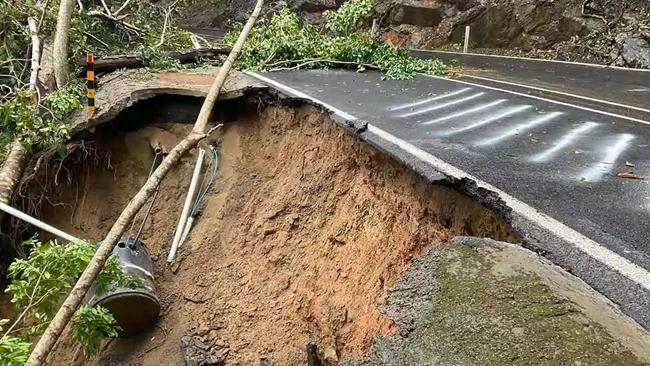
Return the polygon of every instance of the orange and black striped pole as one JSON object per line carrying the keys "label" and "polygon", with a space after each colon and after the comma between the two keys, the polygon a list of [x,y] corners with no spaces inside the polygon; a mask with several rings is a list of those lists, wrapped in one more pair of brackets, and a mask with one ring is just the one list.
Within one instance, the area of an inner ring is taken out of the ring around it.
{"label": "orange and black striped pole", "polygon": [[87,111],[89,119],[93,117],[95,109],[95,86],[94,63],[94,58],[93,54],[89,52],[86,59],[87,79]]}

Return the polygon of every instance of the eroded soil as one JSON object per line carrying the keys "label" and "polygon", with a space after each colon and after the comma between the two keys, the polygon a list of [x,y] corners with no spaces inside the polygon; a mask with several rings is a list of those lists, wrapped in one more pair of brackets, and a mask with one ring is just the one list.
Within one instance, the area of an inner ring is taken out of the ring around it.
{"label": "eroded soil", "polygon": [[[142,238],[153,255],[158,291],[163,307],[160,321],[153,330],[131,339],[110,341],[100,359],[86,360],[66,341],[60,343],[53,364],[83,364],[122,365],[183,365],[179,339],[190,334],[203,342],[213,356],[225,359],[227,365],[305,365],[305,345],[312,340],[331,359],[367,352],[374,336],[390,334],[394,323],[376,309],[387,288],[393,286],[410,263],[427,245],[445,242],[456,235],[471,235],[513,242],[518,239],[505,220],[454,189],[427,182],[377,150],[359,140],[310,107],[269,107],[258,113],[254,107],[235,122],[228,122],[216,138],[220,155],[220,171],[214,188],[207,198],[188,242],[182,247],[178,264],[169,267],[165,261],[194,162],[194,154],[185,158],[165,180]],[[96,155],[70,170],[78,179],[67,185],[62,183],[52,201],[68,204],[45,211],[44,220],[82,237],[100,241],[123,207],[145,180],[152,162],[151,141],[160,141],[171,148],[190,128],[185,124],[162,124],[126,133],[109,128],[97,130]]]}

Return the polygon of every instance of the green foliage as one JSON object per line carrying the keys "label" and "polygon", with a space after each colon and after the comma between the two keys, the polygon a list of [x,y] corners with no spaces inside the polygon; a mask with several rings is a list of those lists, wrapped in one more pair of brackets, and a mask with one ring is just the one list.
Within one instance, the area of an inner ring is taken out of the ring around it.
{"label": "green foliage", "polygon": [[41,104],[48,109],[51,114],[51,118],[59,122],[63,122],[68,115],[75,110],[83,107],[82,99],[86,96],[86,84],[83,82],[76,82],[47,95],[41,100]]}
{"label": "green foliage", "polygon": [[[67,293],[87,266],[96,251],[94,245],[86,242],[79,242],[62,245],[54,241],[43,243],[33,238],[22,243],[32,249],[28,259],[19,259],[10,265],[7,276],[10,282],[5,291],[12,296],[11,301],[23,314],[20,320],[30,325],[29,329],[31,334],[37,335],[43,332],[51,317],[57,309],[63,296]],[[81,307],[75,314],[72,330],[73,338],[81,343],[88,354],[96,352],[103,338],[117,336],[118,328],[114,318],[106,309],[99,307],[95,308]],[[106,292],[111,286],[126,287],[141,287],[144,282],[140,279],[134,279],[124,274],[116,256],[110,256],[94,283],[96,293],[100,295]],[[19,338],[7,334],[0,339],[0,364],[21,365],[29,351],[30,344]],[[0,320],[0,332],[8,320]]]}
{"label": "green foliage", "polygon": [[[52,38],[59,1],[21,0],[0,0],[0,145],[0,162],[4,160],[7,152],[7,142],[16,137],[37,150],[49,148],[68,138],[68,124],[65,120],[71,111],[82,107],[85,91],[84,83],[74,84],[44,97],[37,109],[32,105],[32,95],[26,92],[30,74],[29,55],[25,54],[31,45],[27,22],[28,16],[39,20],[39,36],[42,41]],[[100,1],[82,0],[83,10],[75,9],[69,34],[70,63],[75,64],[77,58],[89,51],[99,56],[111,54],[143,53],[148,67],[158,69],[175,68],[179,66],[177,61],[161,57],[164,50],[192,48],[190,34],[173,26],[173,18],[176,14],[176,1],[170,5],[162,6],[151,1],[130,1],[119,14],[115,14],[125,2],[121,0],[105,0],[106,5],[111,9],[113,20],[97,14],[106,12]],[[42,62],[47,63],[51,61],[44,56]],[[165,28],[162,44],[160,38]]]}
{"label": "green foliage", "polygon": [[[10,336],[7,336],[0,338],[0,365],[9,366],[22,366],[27,360],[29,353],[31,344],[18,337]],[[4,333],[4,326],[10,321],[7,319],[0,319],[0,333]]]}
{"label": "green foliage", "polygon": [[340,8],[335,11],[328,10],[324,12],[324,16],[326,17],[327,21],[326,27],[332,31],[344,34],[350,34],[354,32],[359,21],[359,20],[368,15],[372,8],[372,0],[351,0],[344,3]]}
{"label": "green foliage", "polygon": [[[22,88],[26,83],[29,77],[28,61],[26,55],[26,51],[31,42],[27,26],[27,17],[32,16],[40,17],[41,11],[41,6],[35,0],[24,0],[20,1],[0,0],[0,94],[5,95],[13,89]],[[49,17],[45,15],[44,20],[44,29],[51,24]]]}
{"label": "green foliage", "polygon": [[96,355],[102,342],[105,338],[113,337],[117,337],[119,328],[116,323],[115,320],[108,310],[100,306],[94,307],[89,307],[84,305],[77,310],[72,320],[73,324],[71,335],[73,340],[78,342],[83,346],[84,350],[87,355]]}
{"label": "green foliage", "polygon": [[[166,16],[166,11],[170,12],[163,44],[156,48],[160,51],[192,48],[192,44],[189,33],[171,25],[175,11],[175,4],[170,10],[149,1],[131,1],[124,10],[119,13],[120,17],[127,13],[129,15],[122,20],[137,29],[137,31],[121,23],[98,16],[88,14],[93,11],[105,12],[100,2],[89,1],[84,5],[86,11],[76,13],[73,18],[70,36],[73,53],[78,56],[90,51],[98,56],[110,54],[139,53],[155,46],[160,42]],[[107,5],[113,12],[120,8],[124,0],[106,0]]]}
{"label": "green foliage", "polygon": [[[252,30],[237,61],[237,67],[241,69],[264,71],[280,69],[317,68],[339,67],[343,64],[361,71],[366,68],[375,68],[380,70],[386,79],[410,79],[417,73],[440,74],[445,72],[444,64],[438,60],[422,60],[411,57],[408,51],[375,41],[362,32],[358,32],[345,36],[333,36],[319,32],[314,26],[301,23],[297,15],[285,7],[273,15],[267,23]],[[224,37],[224,41],[231,45],[235,43],[242,26],[238,25]]]}
{"label": "green foliage", "polygon": [[38,148],[47,148],[68,138],[69,126],[66,117],[74,110],[82,107],[82,98],[85,92],[85,87],[83,83],[75,83],[45,96],[41,101],[40,107],[45,111],[40,114],[34,107],[32,102],[33,94],[24,90],[17,90],[12,98],[0,103],[0,135],[7,137],[17,135],[27,144],[34,145]]}
{"label": "green foliage", "polygon": [[[39,323],[45,323],[56,309],[62,296],[66,294],[89,263],[95,252],[95,248],[92,244],[85,242],[71,243],[64,245],[54,242],[42,243],[35,239],[30,239],[23,244],[32,247],[30,256],[26,259],[19,259],[10,265],[8,272],[8,277],[11,282],[6,290],[12,297],[12,301],[18,309],[30,306],[34,309],[27,315],[34,316]],[[96,280],[97,293],[104,293],[113,284],[120,286],[128,284],[128,280],[121,270],[117,257],[111,256]]]}

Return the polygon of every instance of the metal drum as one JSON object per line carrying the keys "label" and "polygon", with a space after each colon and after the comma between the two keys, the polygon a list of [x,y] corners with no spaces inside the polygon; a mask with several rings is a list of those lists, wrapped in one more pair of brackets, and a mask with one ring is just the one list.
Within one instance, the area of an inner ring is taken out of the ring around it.
{"label": "metal drum", "polygon": [[86,303],[90,306],[100,305],[106,308],[111,312],[121,329],[119,333],[120,337],[127,337],[148,328],[157,321],[160,311],[160,303],[155,293],[152,261],[149,253],[143,243],[130,236],[123,236],[112,252],[119,258],[120,264],[125,274],[144,281],[144,286],[139,288],[111,287],[105,294],[97,295],[95,285],[91,287],[86,297]]}

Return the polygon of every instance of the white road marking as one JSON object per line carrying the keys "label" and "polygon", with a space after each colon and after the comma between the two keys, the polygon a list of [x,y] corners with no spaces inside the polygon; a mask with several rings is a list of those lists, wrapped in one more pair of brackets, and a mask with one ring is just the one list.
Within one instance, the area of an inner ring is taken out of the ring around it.
{"label": "white road marking", "polygon": [[650,90],[650,88],[636,88],[634,89],[630,89],[627,91],[632,92],[649,92]]}
{"label": "white road marking", "polygon": [[505,89],[487,86],[475,83],[453,79],[433,75],[421,74],[421,75],[432,78],[468,85],[479,87],[486,89],[498,91],[533,99],[574,108],[613,117],[650,125],[650,121],[647,121],[604,111],[594,109],[573,104],[531,95],[512,91]]}
{"label": "white road marking", "polygon": [[429,125],[445,121],[470,114],[482,111],[493,107],[501,104],[507,101],[506,99],[502,99],[489,103],[485,104],[453,114],[438,118],[434,120],[421,123],[423,125]]}
{"label": "white road marking", "polygon": [[471,90],[471,88],[464,88],[459,90],[438,96],[411,103],[399,105],[394,107],[389,108],[388,110],[393,111],[411,108],[446,98],[464,93],[465,92]]}
{"label": "white road marking", "polygon": [[[431,154],[369,123],[367,132],[372,133],[426,163],[434,167],[443,174],[459,179],[468,179],[476,183],[478,187],[494,192],[515,212],[527,219],[552,233],[559,238],[575,246],[583,252],[638,284],[650,292],[650,272],[636,264],[590,239],[573,229],[493,186],[443,161]],[[270,84],[279,89],[300,98],[305,98],[321,105],[347,120],[353,121],[357,118],[316,98],[310,96],[297,90],[253,72],[245,73]]]}
{"label": "white road marking", "polygon": [[249,71],[245,71],[244,74],[246,74],[256,78],[281,90],[287,91],[288,92],[296,97],[309,100],[316,102],[324,107],[329,110],[338,115],[346,120],[352,121],[357,120],[357,118],[329,104],[316,99],[304,93],[269,78],[262,75],[258,73]]}
{"label": "white road marking", "polygon": [[480,146],[492,145],[500,142],[504,140],[512,137],[529,130],[537,126],[541,125],[550,121],[564,114],[565,113],[559,112],[553,112],[548,114],[539,116],[534,119],[524,123],[520,124],[509,130],[499,135],[489,138],[478,141],[475,145]]}
{"label": "white road marking", "polygon": [[607,70],[605,69],[621,70],[625,71],[642,73],[645,72],[650,72],[650,69],[629,68],[625,67],[596,64],[585,63],[568,61],[552,60],[536,58],[519,57],[513,56],[498,55],[484,54],[470,53],[464,54],[459,52],[434,50],[412,49],[409,50],[428,53],[440,53],[453,54],[461,56],[466,55],[497,58],[520,60],[549,63],[566,64],[573,65],[584,66],[602,69]]}
{"label": "white road marking", "polygon": [[541,91],[566,96],[572,97],[584,100],[606,104],[613,106],[650,113],[650,109],[647,109],[639,107],[623,104],[608,101],[579,95],[565,92],[523,84],[499,80],[483,77],[475,76],[466,74],[463,76],[470,78],[492,82],[508,85],[529,89]]}
{"label": "white road marking", "polygon": [[603,176],[611,171],[622,153],[628,148],[630,143],[635,137],[633,134],[620,134],[615,144],[607,147],[606,150],[606,154],[602,160],[586,171],[580,177],[590,182],[596,182],[601,180]]}
{"label": "white road marking", "polygon": [[547,160],[555,155],[562,150],[569,146],[575,140],[581,137],[583,134],[596,127],[599,124],[592,122],[585,122],[580,126],[571,130],[566,135],[562,136],[560,140],[552,147],[531,157],[530,160],[536,162],[542,162]]}
{"label": "white road marking", "polygon": [[446,103],[440,104],[434,106],[419,110],[399,115],[400,118],[405,118],[430,112],[446,108],[452,106],[456,105],[472,100],[482,96],[486,93],[481,92],[476,94],[466,97],[459,99],[454,100]]}
{"label": "white road marking", "polygon": [[650,291],[650,272],[636,264],[583,235],[575,230],[558,221],[499,189],[445,162],[433,155],[369,123],[368,132],[372,133],[400,148],[411,155],[434,167],[443,174],[459,179],[467,179],[476,183],[479,187],[495,193],[515,212],[551,232],[556,236],[573,245],[583,252],[626,277],[646,289]]}
{"label": "white road marking", "polygon": [[446,132],[444,135],[452,135],[474,129],[494,122],[532,108],[532,106],[528,105],[513,107],[497,114],[486,118],[482,120],[464,127]]}

